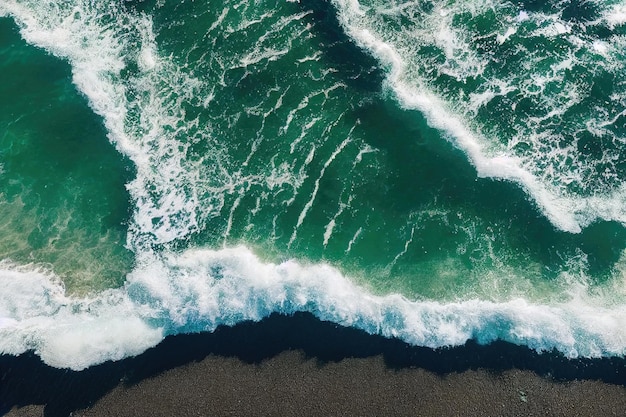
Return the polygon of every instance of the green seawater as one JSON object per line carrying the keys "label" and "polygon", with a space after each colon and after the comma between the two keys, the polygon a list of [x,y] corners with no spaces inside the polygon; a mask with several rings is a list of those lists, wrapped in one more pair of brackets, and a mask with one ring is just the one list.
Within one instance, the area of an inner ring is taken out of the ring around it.
{"label": "green seawater", "polygon": [[[165,5],[152,11],[160,53],[172,57],[178,67],[189,68],[207,86],[196,91],[199,103],[190,103],[185,116],[199,125],[191,133],[200,136],[188,156],[208,159],[209,169],[201,174],[228,187],[218,214],[208,217],[203,228],[180,245],[251,245],[270,260],[294,258],[311,262],[329,262],[377,293],[400,291],[412,298],[450,300],[474,297],[499,300],[517,296],[538,300],[558,297],[572,282],[562,276],[570,273],[595,285],[609,280],[626,241],[623,226],[613,223],[596,223],[577,235],[556,230],[517,184],[479,177],[465,155],[439,131],[430,127],[420,112],[403,109],[384,85],[384,68],[345,35],[330,2],[303,1],[266,4],[239,3],[232,7],[186,2]],[[487,108],[491,118],[489,129],[500,129],[506,115]],[[475,22],[483,32],[494,21]],[[212,98],[207,106],[201,100],[205,95]]]}
{"label": "green seawater", "polygon": [[[557,348],[570,356],[626,353],[620,328],[626,294],[626,31],[625,6],[616,1],[552,2],[343,0],[257,1],[58,1],[0,0],[0,191],[0,267],[0,280],[22,267],[47,271],[61,279],[69,298],[52,299],[50,309],[33,315],[49,319],[69,305],[67,328],[94,320],[105,321],[103,334],[127,347],[115,324],[119,312],[146,341],[146,346],[108,351],[67,366],[76,368],[137,353],[165,334],[207,330],[246,319],[259,319],[273,312],[310,311],[322,318],[431,346],[458,344],[472,337],[484,342],[500,338],[538,348]],[[30,307],[0,299],[0,331],[25,341],[20,321]],[[97,308],[74,305],[71,297],[88,295]],[[27,274],[47,294],[53,292],[36,277]],[[50,341],[44,331],[31,338]],[[337,277],[337,288],[323,279]],[[360,289],[345,286],[344,277]]]}
{"label": "green seawater", "polygon": [[569,358],[626,355],[626,31],[626,4],[617,0],[564,1],[434,0],[266,0],[244,1],[0,0],[0,259],[0,353],[19,354],[32,350],[48,365],[76,369],[139,354],[171,334],[206,331],[278,313],[310,312],[319,318],[423,346],[436,347],[503,340],[541,351],[557,349]]}
{"label": "green seawater", "polygon": [[133,175],[133,168],[109,143],[101,119],[93,114],[84,96],[77,92],[72,82],[70,66],[35,47],[26,45],[19,35],[15,23],[3,18],[0,22],[0,69],[3,81],[0,88],[0,168],[2,180],[0,184],[0,259],[21,265],[33,263],[59,274],[70,292],[82,294],[122,285],[133,261],[132,253],[125,248],[126,225],[130,214],[129,198],[124,186]]}
{"label": "green seawater", "polygon": [[[185,194],[199,195],[191,211],[198,213],[199,223],[190,233],[153,245],[157,250],[248,245],[270,262],[294,258],[306,263],[328,262],[375,293],[401,292],[412,299],[454,300],[472,298],[502,300],[519,296],[535,301],[559,299],[573,279],[600,286],[611,279],[626,242],[626,233],[619,223],[596,222],[576,235],[558,230],[546,218],[523,187],[513,182],[480,177],[466,155],[441,131],[431,127],[422,113],[402,107],[384,80],[387,69],[346,35],[332,3],[320,1],[218,4],[186,1],[126,4],[98,18],[104,26],[125,13],[150,15],[159,56],[170,58],[173,67],[159,75],[156,92],[141,91],[142,69],[130,59],[120,75],[129,105],[126,124],[136,137],[146,133],[142,95],[155,94],[168,107],[161,140],[177,143],[169,152],[182,152],[181,166],[188,172],[173,179]],[[125,248],[126,231],[134,202],[123,187],[133,179],[135,167],[111,146],[102,119],[90,110],[88,101],[73,85],[70,64],[22,42],[12,21],[2,21],[2,162],[2,209],[4,213],[0,258],[46,265],[62,277],[69,291],[84,292],[119,286],[132,266],[132,253]],[[540,115],[544,108],[530,102],[543,96],[519,97],[515,93],[498,97],[476,111],[475,120],[510,146],[516,153],[536,152],[541,143],[526,144],[515,136],[527,121],[523,116],[532,107]],[[468,61],[480,54],[498,54],[505,64],[488,66],[480,77],[456,78],[442,72],[429,83],[446,98],[456,91],[468,98],[486,89],[483,79],[512,77],[524,56],[492,45],[477,42]],[[410,77],[439,66],[460,64],[432,45],[418,45],[415,71],[410,60]],[[458,14],[453,23],[488,37],[498,17],[493,12],[471,15]],[[616,75],[589,74],[579,77],[575,66],[569,76],[592,86],[587,100],[601,100]],[[380,24],[425,30],[424,25],[389,14]],[[574,105],[559,131],[581,120]],[[599,142],[586,153],[582,138],[577,142],[583,156],[606,151]],[[432,7],[423,4],[412,13],[432,20]],[[131,49],[140,46],[128,29],[121,29]],[[550,45],[558,55],[568,53],[558,41]],[[164,216],[154,216],[150,222],[157,228],[164,224]],[[614,176],[621,179],[621,163],[613,165]],[[545,88],[564,89],[565,79],[558,85],[548,84]],[[188,78],[176,81],[174,71],[181,71]],[[558,129],[545,120],[540,129]],[[173,212],[173,223],[186,221]],[[161,191],[155,190],[151,197],[158,201]],[[524,48],[549,47],[524,43]]]}

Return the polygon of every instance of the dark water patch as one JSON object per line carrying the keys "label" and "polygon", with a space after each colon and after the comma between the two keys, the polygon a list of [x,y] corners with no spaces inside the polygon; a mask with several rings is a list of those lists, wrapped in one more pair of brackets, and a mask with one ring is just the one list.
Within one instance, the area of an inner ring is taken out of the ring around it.
{"label": "dark water patch", "polygon": [[[460,213],[467,219],[480,219],[484,227],[477,233],[493,233],[496,252],[521,255],[508,259],[520,265],[530,259],[544,266],[544,279],[553,279],[565,268],[565,264],[580,251],[587,255],[587,263],[593,282],[600,283],[609,277],[626,244],[626,229],[616,222],[596,222],[577,235],[557,230],[542,213],[522,187],[512,182],[478,177],[464,154],[441,136],[439,132],[428,127],[420,112],[402,110],[391,100],[374,102],[355,111],[366,133],[363,137],[369,144],[384,153],[385,179],[376,187],[372,187],[368,195],[372,204],[381,204],[378,210],[394,212],[396,217],[407,217],[411,212],[428,207],[440,207]],[[452,254],[460,236],[448,236],[435,229],[422,244],[427,252],[433,253],[447,246]],[[404,263],[411,263],[408,256]]]}
{"label": "dark water patch", "polygon": [[597,3],[589,0],[569,0],[564,6],[561,13],[562,18],[567,21],[582,22],[591,22],[599,19],[600,15],[600,11]]}
{"label": "dark water patch", "polygon": [[606,276],[611,270],[620,258],[626,245],[626,228],[622,225],[615,222],[598,222],[586,228],[581,235],[581,249],[588,255],[590,272],[591,276],[598,277]]}
{"label": "dark water patch", "polygon": [[[456,211],[466,217],[481,219],[496,227],[503,248],[508,246],[524,253],[534,253],[534,258],[542,258],[543,262],[558,262],[562,259],[550,259],[544,251],[546,246],[551,247],[560,243],[567,234],[559,233],[536,208],[525,193],[515,183],[479,178],[464,154],[441,136],[440,132],[428,127],[426,121],[419,112],[400,109],[392,100],[384,102],[378,102],[360,109],[358,114],[368,134],[365,138],[372,146],[384,152],[388,175],[384,191],[372,191],[373,195],[382,194],[378,200],[384,205],[380,208],[395,211],[395,216],[405,216],[421,208],[438,206]],[[426,246],[437,248],[447,239],[452,253],[455,247],[454,236],[447,236],[434,231],[431,237],[437,241]]]}
{"label": "dark water patch", "polygon": [[345,32],[338,19],[336,10],[332,2],[321,0],[303,0],[298,2],[303,11],[313,10],[313,13],[306,18],[313,24],[313,32],[318,36],[319,46],[329,67],[337,69],[337,74],[349,87],[360,91],[373,92],[380,92],[385,75],[377,60],[357,46]]}
{"label": "dark water patch", "polygon": [[383,152],[387,161],[386,165],[389,178],[386,188],[387,192],[384,201],[385,205],[391,205],[404,212],[413,210],[426,203],[430,203],[435,196],[458,201],[463,200],[466,196],[463,188],[467,189],[476,177],[476,170],[468,163],[465,155],[442,137],[439,132],[428,127],[423,115],[416,111],[403,110],[391,99],[376,101],[357,110],[356,114],[367,133],[364,138],[368,144]]}
{"label": "dark water patch", "polygon": [[557,0],[551,0],[547,1],[539,0],[521,0],[514,3],[520,10],[533,12],[554,13],[559,13],[564,20],[576,22],[587,22],[597,20],[599,13],[599,8],[596,2],[587,0],[569,0],[565,1]]}

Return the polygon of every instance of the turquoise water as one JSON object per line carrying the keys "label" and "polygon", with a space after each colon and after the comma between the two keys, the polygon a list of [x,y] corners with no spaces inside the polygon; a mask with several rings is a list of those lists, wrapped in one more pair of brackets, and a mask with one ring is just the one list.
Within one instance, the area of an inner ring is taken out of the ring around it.
{"label": "turquoise water", "polygon": [[558,349],[569,357],[623,355],[626,348],[626,257],[625,122],[626,4],[607,1],[539,4],[519,2],[272,1],[260,2],[75,1],[48,2],[1,0],[0,69],[5,81],[1,87],[0,280],[6,290],[0,296],[0,351],[14,355],[33,349],[49,365],[77,369],[139,353],[173,333],[205,331],[278,312],[310,311],[319,318],[432,347],[502,339],[540,350]]}

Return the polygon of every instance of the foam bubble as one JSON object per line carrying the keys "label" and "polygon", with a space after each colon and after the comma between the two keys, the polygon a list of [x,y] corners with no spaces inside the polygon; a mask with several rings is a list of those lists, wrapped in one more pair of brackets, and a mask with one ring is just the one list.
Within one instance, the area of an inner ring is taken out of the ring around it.
{"label": "foam bubble", "polygon": [[521,11],[520,11],[518,15],[516,20],[519,22],[521,22],[525,21],[529,19],[529,16],[527,12],[523,10]]}

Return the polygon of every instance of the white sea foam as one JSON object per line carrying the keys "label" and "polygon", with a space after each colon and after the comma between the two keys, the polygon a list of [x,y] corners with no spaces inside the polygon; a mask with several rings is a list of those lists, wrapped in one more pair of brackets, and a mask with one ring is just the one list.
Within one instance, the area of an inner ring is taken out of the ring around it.
{"label": "white sea foam", "polygon": [[626,23],[626,5],[623,1],[619,3],[614,5],[603,13],[603,19],[608,23],[611,28],[622,25]]}
{"label": "white sea foam", "polygon": [[33,267],[18,267],[3,263],[0,267],[0,284],[3,290],[0,296],[0,352],[16,355],[31,350],[40,356],[44,362],[52,366],[76,369],[80,369],[109,360],[116,360],[139,354],[163,339],[162,330],[150,325],[136,313],[142,310],[133,304],[122,290],[109,290],[93,298],[76,299],[65,296],[63,285],[52,274]]}
{"label": "white sea foam", "polygon": [[274,312],[289,314],[299,311],[309,311],[321,319],[362,329],[370,333],[399,338],[409,343],[432,347],[460,345],[472,338],[484,344],[498,339],[526,345],[539,351],[555,348],[570,357],[626,354],[626,307],[620,305],[611,307],[599,305],[581,298],[550,306],[534,305],[522,299],[499,303],[476,300],[452,303],[428,301],[411,301],[399,295],[375,296],[367,293],[332,267],[324,264],[304,266],[292,261],[276,264],[262,262],[245,247],[216,250],[189,250],[181,254],[166,254],[162,257],[144,254],[123,289],[109,291],[90,299],[73,299],[65,296],[62,287],[52,281],[49,274],[23,268],[19,271],[3,268],[0,272],[0,282],[8,291],[0,304],[0,351],[12,354],[33,350],[49,365],[77,370],[105,361],[135,355],[158,343],[164,336],[184,332],[210,331],[221,325],[233,325],[244,320],[259,320]]}

